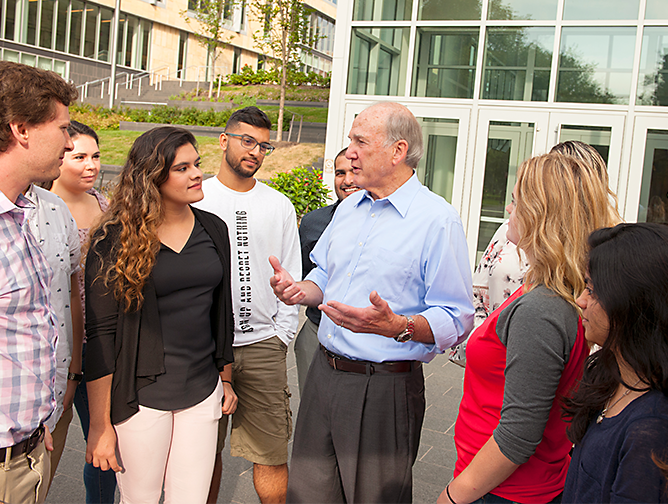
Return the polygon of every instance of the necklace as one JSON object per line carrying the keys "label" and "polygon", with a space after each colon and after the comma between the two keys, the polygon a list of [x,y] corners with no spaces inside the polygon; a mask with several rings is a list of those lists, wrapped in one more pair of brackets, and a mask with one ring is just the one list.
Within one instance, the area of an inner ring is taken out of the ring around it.
{"label": "necklace", "polygon": [[[636,387],[641,381],[640,378],[632,387],[627,389],[615,402],[605,407],[602,411],[598,416],[595,423],[600,424],[605,417],[608,410],[613,407],[618,403],[631,392],[631,389]],[[608,401],[609,402],[610,398]]]}

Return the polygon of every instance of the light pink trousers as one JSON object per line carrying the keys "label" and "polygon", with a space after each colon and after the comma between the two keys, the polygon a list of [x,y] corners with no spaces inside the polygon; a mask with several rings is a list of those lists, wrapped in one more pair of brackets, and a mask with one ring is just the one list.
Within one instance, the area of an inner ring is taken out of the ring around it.
{"label": "light pink trousers", "polygon": [[209,492],[214,464],[219,420],[222,414],[221,405],[223,394],[222,384],[220,380],[215,390],[207,399],[192,407],[183,410],[165,411],[139,406],[139,412],[115,426],[117,437],[119,461],[124,470],[116,474],[122,504],[157,504],[160,498],[164,480],[165,504],[205,503]]}

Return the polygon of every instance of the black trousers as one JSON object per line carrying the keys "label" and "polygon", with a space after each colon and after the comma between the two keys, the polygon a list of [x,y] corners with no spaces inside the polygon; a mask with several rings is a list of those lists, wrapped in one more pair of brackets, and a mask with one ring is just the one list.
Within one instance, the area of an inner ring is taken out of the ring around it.
{"label": "black trousers", "polygon": [[425,408],[424,379],[421,365],[411,372],[367,375],[334,370],[319,349],[315,354],[309,370],[296,424],[287,498],[288,503],[412,503],[412,467],[417,456]]}

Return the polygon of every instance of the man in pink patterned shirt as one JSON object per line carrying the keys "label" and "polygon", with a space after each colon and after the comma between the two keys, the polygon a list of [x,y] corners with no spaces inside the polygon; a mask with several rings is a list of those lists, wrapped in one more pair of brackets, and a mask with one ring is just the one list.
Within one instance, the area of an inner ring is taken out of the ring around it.
{"label": "man in pink patterned shirt", "polygon": [[58,176],[64,153],[74,147],[67,131],[69,123],[68,105],[76,99],[76,89],[54,73],[19,64],[2,61],[0,65],[0,502],[34,503],[44,501],[48,484],[51,440],[44,423],[54,411],[56,320],[49,301],[52,272],[37,242],[27,226],[24,211],[32,205],[21,192],[32,183],[52,180]]}

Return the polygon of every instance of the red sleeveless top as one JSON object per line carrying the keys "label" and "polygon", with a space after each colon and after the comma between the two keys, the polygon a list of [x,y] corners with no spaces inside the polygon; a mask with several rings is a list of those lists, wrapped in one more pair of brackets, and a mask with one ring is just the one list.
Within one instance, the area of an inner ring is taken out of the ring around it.
{"label": "red sleeveless top", "polygon": [[[455,477],[462,472],[492,435],[500,420],[500,413],[503,403],[505,381],[504,372],[506,365],[506,347],[500,340],[496,328],[499,316],[506,307],[524,293],[522,286],[486,319],[484,323],[471,335],[467,348],[467,363],[464,381],[464,390],[455,427],[455,442],[458,456],[454,473]],[[563,491],[570,460],[571,443],[566,437],[566,424],[561,418],[561,398],[570,392],[581,376],[585,359],[589,352],[580,318],[577,336],[559,383],[542,439],[534,454],[500,485],[490,492],[495,495],[517,502],[549,502]]]}

